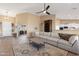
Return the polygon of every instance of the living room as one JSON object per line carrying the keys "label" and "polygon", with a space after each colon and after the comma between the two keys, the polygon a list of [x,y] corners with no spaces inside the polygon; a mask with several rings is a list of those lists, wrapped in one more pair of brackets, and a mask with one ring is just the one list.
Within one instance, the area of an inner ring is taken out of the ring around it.
{"label": "living room", "polygon": [[[79,8],[78,3],[60,3],[62,4],[58,3],[11,3],[13,4],[9,3],[10,4],[6,3],[2,3],[4,4],[0,4],[1,11],[0,14],[1,12],[0,19],[0,38],[1,36],[0,41],[1,41],[0,46],[1,47],[0,50],[0,55],[5,55],[5,56],[7,55],[18,56],[22,55],[20,56],[32,56],[30,55],[35,56],[47,56],[45,55],[50,56],[74,56],[72,55],[78,56],[79,54],[79,16],[78,12]],[[28,50],[27,48],[28,46]]]}

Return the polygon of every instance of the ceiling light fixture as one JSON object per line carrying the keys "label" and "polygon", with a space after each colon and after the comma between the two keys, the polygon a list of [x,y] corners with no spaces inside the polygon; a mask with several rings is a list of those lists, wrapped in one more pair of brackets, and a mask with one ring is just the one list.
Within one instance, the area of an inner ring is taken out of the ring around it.
{"label": "ceiling light fixture", "polygon": [[42,12],[45,13],[46,13],[46,11]]}

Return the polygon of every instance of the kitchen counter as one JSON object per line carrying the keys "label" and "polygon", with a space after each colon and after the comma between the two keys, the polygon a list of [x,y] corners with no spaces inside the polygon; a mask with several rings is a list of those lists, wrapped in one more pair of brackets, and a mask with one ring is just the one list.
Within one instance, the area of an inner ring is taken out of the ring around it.
{"label": "kitchen counter", "polygon": [[55,30],[55,32],[60,33],[72,34],[76,34],[79,35],[79,30]]}

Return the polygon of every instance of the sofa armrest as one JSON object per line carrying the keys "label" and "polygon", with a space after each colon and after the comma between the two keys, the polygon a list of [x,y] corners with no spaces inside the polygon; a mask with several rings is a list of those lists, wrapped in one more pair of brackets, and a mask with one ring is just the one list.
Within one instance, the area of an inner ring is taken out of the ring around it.
{"label": "sofa armrest", "polygon": [[73,47],[74,45],[77,41],[76,39],[72,45]]}

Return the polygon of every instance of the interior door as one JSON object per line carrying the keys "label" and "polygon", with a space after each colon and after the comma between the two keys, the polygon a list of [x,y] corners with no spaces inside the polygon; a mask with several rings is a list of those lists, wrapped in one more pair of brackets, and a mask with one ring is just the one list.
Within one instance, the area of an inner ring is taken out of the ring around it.
{"label": "interior door", "polygon": [[12,36],[12,26],[10,22],[3,22],[2,24],[3,32],[3,36]]}

